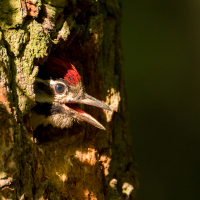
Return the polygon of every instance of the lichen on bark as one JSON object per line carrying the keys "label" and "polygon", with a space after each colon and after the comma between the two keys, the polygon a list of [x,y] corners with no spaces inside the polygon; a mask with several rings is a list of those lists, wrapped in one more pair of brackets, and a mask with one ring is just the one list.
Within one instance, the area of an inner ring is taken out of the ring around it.
{"label": "lichen on bark", "polygon": [[1,20],[0,26],[2,30],[6,30],[10,28],[15,28],[22,24],[23,22],[23,18],[21,6],[21,1],[19,0],[12,1],[10,0],[4,0],[0,1],[0,14],[1,12],[0,18],[0,22]]}

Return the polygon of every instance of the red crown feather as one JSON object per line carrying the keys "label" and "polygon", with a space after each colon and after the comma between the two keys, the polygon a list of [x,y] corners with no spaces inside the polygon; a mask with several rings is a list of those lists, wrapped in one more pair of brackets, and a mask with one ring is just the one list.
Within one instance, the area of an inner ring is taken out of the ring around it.
{"label": "red crown feather", "polygon": [[57,74],[61,77],[65,79],[70,85],[75,85],[81,81],[81,78],[75,67],[73,66],[64,54],[60,54],[58,58],[52,55],[50,55],[46,63],[47,67],[47,70],[49,74]]}

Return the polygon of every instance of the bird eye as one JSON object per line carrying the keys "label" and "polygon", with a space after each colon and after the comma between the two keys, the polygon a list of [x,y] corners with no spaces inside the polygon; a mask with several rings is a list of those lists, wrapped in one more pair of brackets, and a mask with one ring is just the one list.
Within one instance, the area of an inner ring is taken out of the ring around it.
{"label": "bird eye", "polygon": [[55,87],[55,92],[59,94],[63,94],[65,91],[65,86],[62,84],[56,84]]}

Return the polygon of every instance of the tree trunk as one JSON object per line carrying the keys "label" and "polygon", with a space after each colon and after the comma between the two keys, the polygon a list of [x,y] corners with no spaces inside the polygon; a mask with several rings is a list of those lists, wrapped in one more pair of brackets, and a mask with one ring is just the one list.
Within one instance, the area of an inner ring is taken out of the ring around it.
{"label": "tree trunk", "polygon": [[[134,166],[134,161],[131,155],[129,144],[129,136],[127,130],[127,122],[123,70],[120,28],[121,4],[119,0],[102,0],[98,1],[90,0],[81,1],[67,0],[2,0],[0,4],[0,133],[0,199],[46,199],[50,200],[59,199],[96,199],[100,200],[107,199],[133,199],[137,185]],[[40,127],[34,132],[29,124],[30,111],[35,106],[33,86],[34,79],[38,71],[39,66],[47,60],[49,54],[54,51],[64,51],[73,62],[81,76],[86,92],[98,99],[103,100],[113,111],[111,112],[85,105],[84,110],[92,115],[106,127],[106,131],[95,128],[88,124],[75,124],[72,128],[63,130],[49,126],[45,128]]]}

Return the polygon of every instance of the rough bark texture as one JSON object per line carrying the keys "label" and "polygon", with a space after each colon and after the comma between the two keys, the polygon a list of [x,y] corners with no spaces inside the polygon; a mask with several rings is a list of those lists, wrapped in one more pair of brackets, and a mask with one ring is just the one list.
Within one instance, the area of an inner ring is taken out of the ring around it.
{"label": "rough bark texture", "polygon": [[[120,29],[121,3],[117,0],[42,0],[2,0],[0,6],[0,128],[0,199],[75,199],[79,200],[86,199],[133,199],[137,185],[133,160],[129,146],[129,136],[127,132],[127,123],[122,61],[122,55]],[[83,109],[91,114],[106,127],[106,131],[100,130],[88,124],[75,124],[72,128],[62,130],[49,126],[45,128],[39,127],[34,133],[29,124],[30,109],[35,105],[33,87],[34,79],[40,65],[45,62],[50,52],[64,50],[81,75],[86,91],[91,95],[103,101],[112,108],[113,112],[106,111],[86,105]]]}

